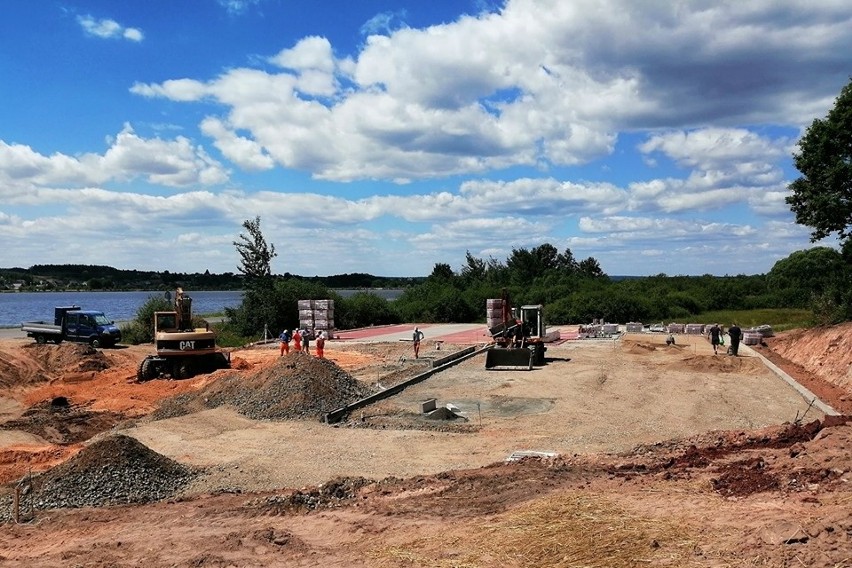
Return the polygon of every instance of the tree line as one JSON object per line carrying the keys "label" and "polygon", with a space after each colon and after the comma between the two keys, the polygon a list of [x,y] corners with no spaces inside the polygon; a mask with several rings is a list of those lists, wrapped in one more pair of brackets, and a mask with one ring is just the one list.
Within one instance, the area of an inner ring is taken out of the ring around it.
{"label": "tree line", "polygon": [[242,260],[239,268],[246,282],[243,304],[226,312],[233,333],[250,338],[267,328],[276,332],[299,326],[298,300],[334,299],[334,325],[342,329],[407,322],[485,322],[487,299],[501,298],[505,290],[514,305],[543,304],[550,324],[583,324],[599,318],[611,322],[685,321],[691,317],[708,311],[789,308],[813,309],[817,322],[830,323],[850,318],[849,299],[850,264],[841,252],[829,247],[818,247],[796,252],[776,263],[768,274],[727,276],[657,276],[615,279],[605,274],[594,257],[577,261],[569,248],[560,252],[549,242],[529,249],[515,248],[505,260],[478,258],[468,251],[458,271],[446,263],[436,263],[430,275],[420,282],[407,286],[401,296],[392,302],[365,291],[344,299],[320,282],[272,275],[269,265],[276,254],[273,245],[266,242],[260,227],[260,217],[244,222],[245,232],[235,244]]}
{"label": "tree line", "polygon": [[[0,290],[46,291],[77,290],[83,289],[96,291],[171,290],[178,286],[182,286],[189,290],[229,291],[242,290],[245,284],[244,274],[229,272],[220,274],[212,273],[208,270],[202,273],[185,273],[165,271],[148,271],[117,269],[109,266],[73,264],[54,265],[50,264],[38,264],[27,268],[0,268]],[[303,280],[320,284],[329,288],[348,289],[375,288],[401,288],[423,281],[424,277],[384,277],[361,273],[342,274],[323,277],[317,276],[308,277],[285,273],[283,277]]]}

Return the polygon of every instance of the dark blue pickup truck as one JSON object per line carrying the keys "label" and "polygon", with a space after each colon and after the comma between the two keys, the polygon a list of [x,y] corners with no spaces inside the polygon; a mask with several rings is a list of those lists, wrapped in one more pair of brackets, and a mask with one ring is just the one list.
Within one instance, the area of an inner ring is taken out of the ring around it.
{"label": "dark blue pickup truck", "polygon": [[101,311],[81,310],[79,306],[55,307],[55,317],[52,323],[45,321],[38,321],[22,322],[21,329],[30,337],[34,337],[37,343],[42,344],[51,341],[58,344],[64,341],[68,341],[88,343],[94,347],[112,347],[121,341],[121,331]]}

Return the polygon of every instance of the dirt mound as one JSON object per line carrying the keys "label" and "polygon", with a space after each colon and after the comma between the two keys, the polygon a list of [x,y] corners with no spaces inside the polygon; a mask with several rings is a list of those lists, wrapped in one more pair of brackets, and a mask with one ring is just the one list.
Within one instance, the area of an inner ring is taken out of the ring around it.
{"label": "dirt mound", "polygon": [[628,353],[641,355],[656,351],[659,346],[646,342],[623,340],[623,349]]}
{"label": "dirt mound", "polygon": [[28,386],[51,381],[63,376],[102,371],[111,367],[111,361],[101,352],[85,344],[73,343],[66,343],[59,345],[41,345],[33,343],[11,351],[0,352],[0,388],[9,389]]}
{"label": "dirt mound", "polygon": [[41,472],[68,460],[80,450],[82,446],[77,444],[65,446],[52,445],[35,447],[31,446],[13,446],[0,449],[0,484],[4,484],[17,481],[29,474]]}
{"label": "dirt mound", "polygon": [[250,419],[322,419],[325,414],[370,394],[370,391],[330,360],[317,358],[298,353],[287,356],[278,358],[276,362],[246,377],[232,375],[224,376],[197,392],[180,395],[164,401],[152,415],[153,419],[169,418],[220,406],[229,406]]}
{"label": "dirt mound", "polygon": [[195,470],[184,466],[151,450],[135,439],[124,435],[116,435],[94,443],[81,451],[73,458],[33,479],[33,502],[36,509],[72,508],[158,501],[174,496],[199,473]]}
{"label": "dirt mound", "polygon": [[800,366],[805,370],[843,389],[852,395],[852,321],[847,323],[819,328],[793,330],[780,333],[775,337],[764,339],[770,349],[782,357]]}
{"label": "dirt mound", "polygon": [[58,444],[70,444],[82,442],[88,440],[97,434],[110,429],[125,418],[122,414],[113,412],[94,412],[88,409],[70,404],[66,398],[58,397],[50,401],[45,401],[35,405],[26,410],[20,418],[0,424],[0,429],[7,430],[21,430],[38,436],[51,443]]}
{"label": "dirt mound", "polygon": [[110,361],[103,352],[86,344],[78,343],[64,343],[59,346],[31,344],[27,345],[23,348],[31,354],[32,358],[39,361],[48,372],[59,374],[71,372],[101,371],[111,367]]}
{"label": "dirt mound", "polygon": [[712,373],[747,373],[751,371],[757,372],[763,369],[763,364],[758,358],[752,357],[735,357],[720,353],[717,355],[689,355],[685,357],[675,365],[688,368],[697,371]]}

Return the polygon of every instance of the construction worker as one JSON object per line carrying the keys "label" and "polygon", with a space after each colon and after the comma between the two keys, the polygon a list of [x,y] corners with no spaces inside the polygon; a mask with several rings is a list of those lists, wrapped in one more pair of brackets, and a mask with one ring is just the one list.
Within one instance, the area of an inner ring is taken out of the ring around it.
{"label": "construction worker", "polygon": [[304,351],[306,354],[310,355],[310,346],[311,332],[304,328],[301,332],[302,339]]}
{"label": "construction worker", "polygon": [[713,349],[714,355],[717,354],[718,346],[722,344],[722,331],[718,324],[713,324],[713,326],[709,329],[708,333]]}
{"label": "construction worker", "polygon": [[301,344],[302,340],[301,332],[297,329],[295,329],[292,338],[294,346],[294,352],[301,352],[302,346]]}
{"label": "construction worker", "polygon": [[280,345],[280,356],[284,356],[285,354],[289,354],[289,343],[291,339],[289,331],[285,329],[281,333],[279,337]]}
{"label": "construction worker", "polygon": [[318,335],[315,342],[316,344],[316,356],[321,359],[324,358],[324,352],[325,336],[322,330]]}
{"label": "construction worker", "polygon": [[413,334],[413,342],[415,357],[416,359],[419,358],[420,343],[425,336],[423,332],[418,328],[420,327],[415,327]]}

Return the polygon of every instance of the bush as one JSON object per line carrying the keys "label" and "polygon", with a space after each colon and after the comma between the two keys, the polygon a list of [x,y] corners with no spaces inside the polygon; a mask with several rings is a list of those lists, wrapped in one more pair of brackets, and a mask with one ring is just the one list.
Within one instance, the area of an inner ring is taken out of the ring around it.
{"label": "bush", "polygon": [[123,342],[133,344],[152,343],[154,339],[154,313],[160,311],[174,311],[173,305],[163,297],[157,296],[150,296],[137,311],[134,320],[127,324],[121,327]]}
{"label": "bush", "polygon": [[367,292],[358,292],[347,298],[335,301],[335,326],[342,329],[351,329],[376,325],[386,325],[400,322],[399,316],[392,308],[390,302],[374,294]]}

